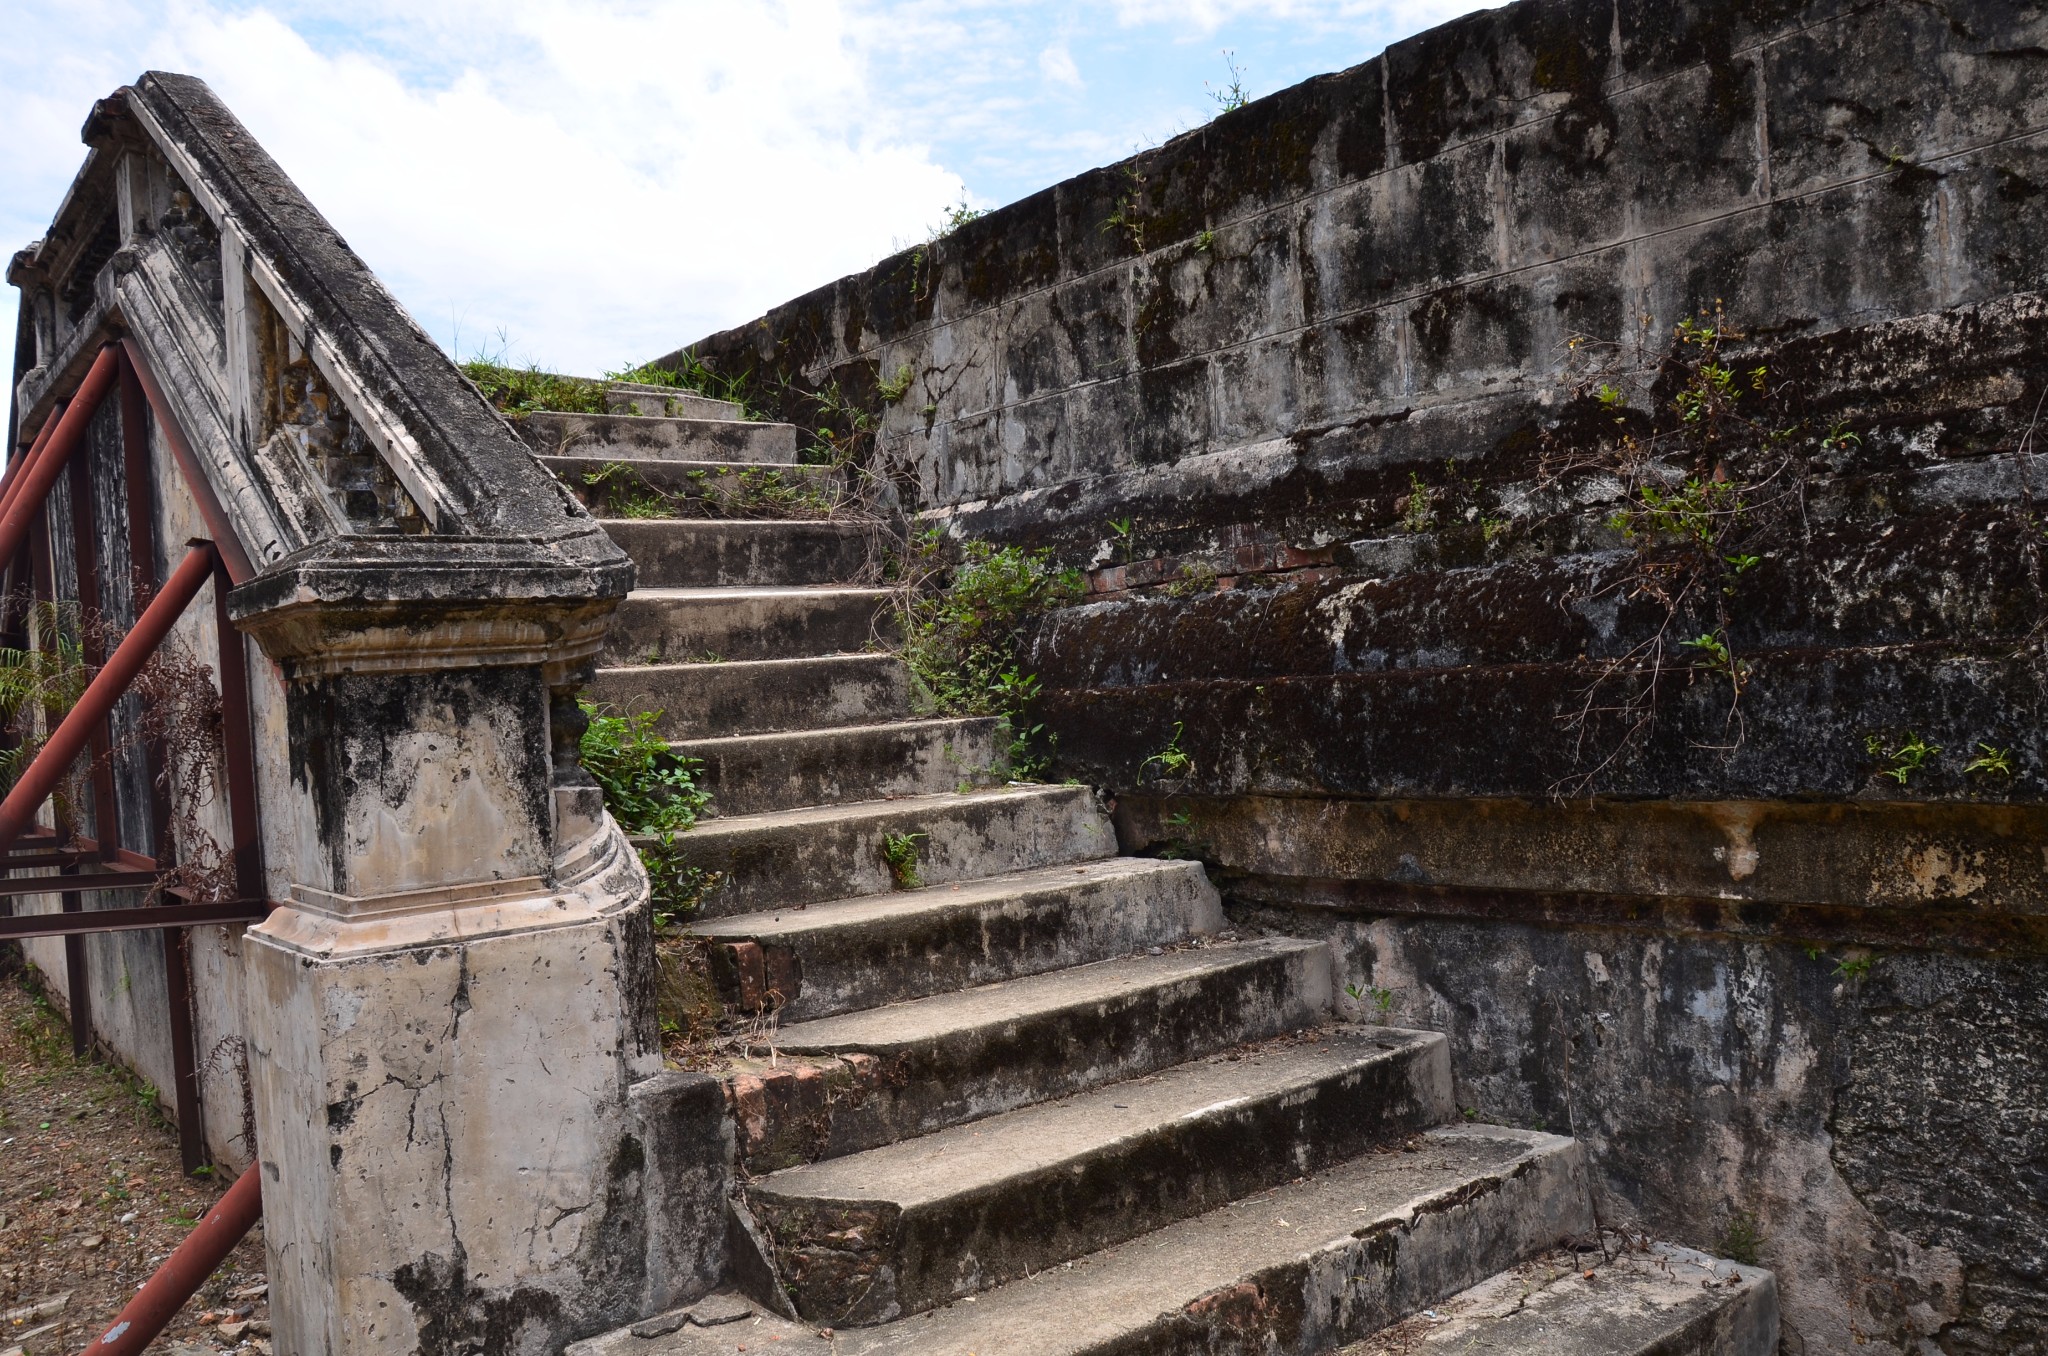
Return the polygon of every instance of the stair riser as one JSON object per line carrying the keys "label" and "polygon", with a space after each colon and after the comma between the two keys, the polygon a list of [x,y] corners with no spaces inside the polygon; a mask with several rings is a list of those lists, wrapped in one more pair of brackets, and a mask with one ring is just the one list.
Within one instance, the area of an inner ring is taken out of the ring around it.
{"label": "stair riser", "polygon": [[907,731],[876,727],[759,741],[719,740],[678,746],[678,751],[704,763],[698,783],[713,792],[713,811],[723,818],[804,806],[936,793],[1000,783],[1007,775],[1007,739],[996,720],[979,720],[946,727],[920,727]]}
{"label": "stair riser", "polygon": [[[1192,934],[1218,931],[1225,925],[1216,893],[1198,864],[1184,862],[1177,871],[1093,882],[1078,876],[1074,885],[1042,890],[944,914],[867,921],[856,926],[808,936],[792,946],[801,978],[797,993],[780,1014],[786,1024],[1053,971],[1179,941]],[[715,933],[735,940],[745,934]]]}
{"label": "stair riser", "polygon": [[[928,1309],[1106,1247],[1309,1173],[1434,1124],[1450,1107],[1446,1043],[1435,1040],[1385,1055],[1353,1070],[1286,1093],[1227,1104],[1113,1144],[1083,1162],[1005,1180],[998,1191],[946,1199],[901,1212],[864,1203],[778,1198],[768,1183],[750,1188],[750,1201],[776,1241],[779,1262],[802,1318],[836,1326],[858,1326]],[[862,1230],[861,1244],[845,1241],[850,1229]]]}
{"label": "stair riser", "polygon": [[1412,1216],[1361,1221],[1358,1234],[1344,1244],[1248,1276],[1239,1284],[1213,1292],[1179,1311],[1160,1315],[1141,1332],[1087,1352],[1085,1356],[1270,1356],[1277,1351],[1309,1356],[1371,1334],[1566,1239],[1585,1236],[1595,1228],[1581,1150],[1575,1142],[1561,1141],[1484,1180],[1477,1188],[1463,1187],[1417,1201]]}
{"label": "stair riser", "polygon": [[592,700],[618,711],[659,711],[656,732],[673,740],[850,726],[905,718],[910,712],[908,676],[899,659],[877,655],[792,663],[731,663],[600,669],[589,689]]}
{"label": "stair riser", "polygon": [[[741,469],[727,464],[567,456],[541,459],[578,500],[600,518],[628,517],[627,504],[666,497],[661,506],[664,517],[687,519],[748,519],[817,517],[839,495],[832,468],[803,466]],[[743,476],[773,473],[786,488],[810,491],[817,511],[802,511],[764,503],[758,489],[750,493]]]}
{"label": "stair riser", "polygon": [[806,597],[670,599],[627,596],[616,612],[605,643],[604,663],[618,665],[697,661],[709,654],[723,660],[766,660],[858,652],[874,640],[877,614],[883,603],[873,595],[857,593]]}
{"label": "stair riser", "polygon": [[1115,849],[1113,833],[1090,794],[1078,790],[1063,796],[1021,796],[940,806],[914,806],[900,812],[761,828],[708,821],[680,839],[683,861],[723,875],[723,884],[705,902],[705,917],[727,916],[885,892],[896,887],[882,854],[886,835],[920,833],[918,873],[925,884],[939,884],[1109,856]]}
{"label": "stair riser", "polygon": [[[1320,951],[1261,957],[1258,962],[1080,1007],[1030,1014],[1007,1026],[958,1031],[922,1047],[859,1053],[784,1046],[793,1053],[843,1056],[820,1080],[773,1086],[765,1079],[759,1109],[748,1100],[753,1090],[735,1078],[731,1084],[741,1130],[741,1153],[748,1170],[758,1174],[801,1163],[843,1156],[1158,1070],[1312,1024],[1330,1009],[1331,981],[1327,954]],[[1429,1124],[1452,1114],[1446,1081],[1439,1111]]]}
{"label": "stair riser", "polygon": [[605,402],[608,413],[640,416],[732,421],[742,418],[739,406],[728,402],[682,392],[627,390],[612,389],[605,393]]}
{"label": "stair riser", "polygon": [[637,588],[689,588],[735,586],[790,587],[854,583],[869,564],[869,537],[862,528],[823,522],[735,521],[653,519],[605,521],[606,533],[635,561]]}
{"label": "stair riser", "polygon": [[558,413],[534,413],[514,422],[514,428],[538,455],[627,460],[651,460],[788,465],[797,463],[795,429],[791,425],[722,420],[676,419]]}

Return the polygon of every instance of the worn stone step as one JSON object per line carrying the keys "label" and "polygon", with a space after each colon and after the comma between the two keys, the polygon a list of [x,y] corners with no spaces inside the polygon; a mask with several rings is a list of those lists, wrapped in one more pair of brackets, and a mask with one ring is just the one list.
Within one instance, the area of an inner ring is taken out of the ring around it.
{"label": "worn stone step", "polygon": [[606,381],[604,397],[608,411],[615,414],[736,421],[745,417],[742,408],[736,403],[705,396],[700,393],[652,384]]}
{"label": "worn stone step", "polygon": [[713,811],[722,818],[791,808],[971,789],[1006,780],[1009,737],[1005,723],[995,718],[944,718],[676,742],[675,751],[703,762],[698,783],[713,792]]}
{"label": "worn stone step", "polygon": [[934,885],[1110,856],[1115,850],[1114,834],[1091,789],[1079,787],[1015,786],[967,792],[808,808],[705,821],[677,840],[682,862],[719,874],[721,882],[704,901],[706,916],[725,916],[884,893],[899,887],[882,853],[890,836],[913,836],[921,882]]}
{"label": "worn stone step", "polygon": [[751,586],[781,587],[853,583],[870,565],[874,535],[868,525],[817,520],[659,519],[603,519],[599,525],[636,563],[636,586],[652,588]]}
{"label": "worn stone step", "polygon": [[[655,516],[738,518],[820,516],[841,506],[839,473],[832,467],[745,464],[574,456],[545,456],[540,459],[587,508],[600,517]],[[790,506],[791,497],[809,501],[814,513],[797,514]],[[645,512],[628,514],[628,505],[641,504]]]}
{"label": "worn stone step", "polygon": [[[1327,1018],[1332,995],[1329,951],[1320,943],[1275,938],[1199,946],[1117,959],[782,1027],[774,1036],[777,1063],[746,1061],[729,1078],[747,1167],[756,1172],[858,1152],[1198,1059],[1233,1047],[1311,1028]],[[803,1056],[816,1075],[781,1079],[780,1059]]]}
{"label": "worn stone step", "polygon": [[1077,866],[1064,865],[954,884],[703,921],[691,931],[719,943],[752,943],[766,952],[772,969],[796,976],[780,1016],[786,1024],[1049,972],[1219,932],[1226,926],[1217,894],[1199,863],[1145,858],[1112,858]]}
{"label": "worn stone step", "polygon": [[1424,1133],[1405,1148],[1365,1155],[1309,1178],[1178,1223],[937,1310],[872,1327],[820,1331],[820,1324],[785,1322],[731,1294],[568,1347],[564,1356],[733,1356],[740,1351],[795,1356],[1100,1356],[1113,1353],[1315,1356],[1429,1306],[1561,1240],[1587,1234],[1594,1228],[1581,1149],[1566,1137],[1483,1125],[1461,1125]]}
{"label": "worn stone step", "polygon": [[796,431],[793,425],[730,419],[669,418],[614,414],[536,412],[514,422],[513,427],[536,454],[545,457],[573,456],[590,458],[793,465],[797,462]]}
{"label": "worn stone step", "polygon": [[781,732],[903,719],[911,713],[909,679],[902,661],[891,654],[874,653],[810,658],[683,664],[638,665],[597,670],[588,690],[591,700],[615,712],[660,712],[654,728],[667,739],[683,739]]}
{"label": "worn stone step", "polygon": [[1206,1060],[860,1154],[773,1173],[750,1182],[746,1193],[799,1316],[832,1327],[874,1324],[988,1290],[1314,1172],[1435,1125],[1452,1109],[1447,1044],[1442,1034],[1341,1027],[1308,1042],[1277,1044],[1234,1062]]}
{"label": "worn stone step", "polygon": [[1496,1275],[1343,1351],[1340,1356],[1671,1356],[1774,1356],[1778,1349],[1778,1309],[1773,1274],[1668,1244],[1635,1242],[1610,1234],[1595,1242],[1549,1252]]}
{"label": "worn stone step", "polygon": [[854,653],[873,647],[884,630],[880,619],[892,596],[887,590],[872,588],[803,588],[736,587],[694,589],[636,588],[615,611],[602,656],[607,665],[801,658]]}

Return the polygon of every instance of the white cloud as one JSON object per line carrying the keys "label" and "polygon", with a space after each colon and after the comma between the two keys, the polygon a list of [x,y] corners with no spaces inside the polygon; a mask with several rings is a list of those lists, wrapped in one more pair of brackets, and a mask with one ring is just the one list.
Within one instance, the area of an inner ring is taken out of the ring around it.
{"label": "white cloud", "polygon": [[1269,19],[1325,25],[1371,19],[1407,33],[1418,32],[1472,10],[1489,7],[1484,0],[1244,0],[1112,0],[1119,23],[1127,27],[1152,24],[1195,28],[1202,34],[1212,34],[1228,22],[1245,19]]}
{"label": "white cloud", "polygon": [[[469,351],[506,331],[514,358],[587,372],[651,356],[880,258],[893,236],[918,235],[962,192],[962,181],[878,118],[840,0],[738,5],[456,0],[433,6],[372,5],[351,15],[352,42],[323,42],[327,27],[296,16],[173,0],[155,39],[134,52],[118,75],[87,68],[57,91],[22,90],[0,97],[11,126],[48,105],[71,124],[53,158],[77,165],[76,127],[93,98],[152,64],[202,75],[436,338]],[[424,53],[439,67],[404,79],[394,53]]]}
{"label": "white cloud", "polygon": [[1049,82],[1072,89],[1081,89],[1083,82],[1078,67],[1065,42],[1051,44],[1041,51],[1039,58],[1039,69]]}

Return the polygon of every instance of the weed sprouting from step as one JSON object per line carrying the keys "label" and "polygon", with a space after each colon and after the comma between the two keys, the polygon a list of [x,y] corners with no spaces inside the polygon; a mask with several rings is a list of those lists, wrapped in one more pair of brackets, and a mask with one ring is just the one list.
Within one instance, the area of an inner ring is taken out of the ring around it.
{"label": "weed sprouting from step", "polygon": [[601,414],[606,411],[605,388],[601,382],[543,372],[535,367],[515,368],[489,358],[480,357],[460,364],[463,372],[501,413],[515,420],[537,412]]}
{"label": "weed sprouting from step", "polygon": [[881,848],[881,857],[891,874],[894,889],[911,890],[921,888],[923,883],[917,869],[921,850],[920,845],[928,836],[920,832],[906,833],[892,833],[885,836]]}
{"label": "weed sprouting from step", "polygon": [[1392,1010],[1396,999],[1396,992],[1391,989],[1374,986],[1368,986],[1362,989],[1354,984],[1347,984],[1345,990],[1346,996],[1369,1012],[1376,1024],[1383,1026],[1390,1024]]}
{"label": "weed sprouting from step", "polygon": [[1756,1216],[1746,1210],[1732,1212],[1717,1247],[1721,1255],[1739,1264],[1753,1266],[1760,1264],[1762,1250],[1766,1237]]}
{"label": "weed sprouting from step", "polygon": [[582,475],[585,502],[597,516],[628,519],[703,519],[839,520],[860,512],[842,480],[826,476],[797,475],[773,466],[721,467],[718,474],[702,469],[685,472],[686,489],[670,492],[652,484],[631,464],[614,460]]}
{"label": "weed sprouting from step", "polygon": [[916,683],[920,706],[934,714],[1001,717],[1009,724],[1011,774],[1023,780],[1042,775],[1050,756],[1044,731],[1027,717],[1042,687],[1038,678],[1021,670],[1020,657],[1028,630],[1044,612],[1077,601],[1085,591],[1080,571],[1054,567],[1049,553],[967,540],[953,550],[942,532],[935,528],[912,539],[898,590],[898,613],[903,629],[902,656]]}
{"label": "weed sprouting from step", "polygon": [[736,375],[725,375],[708,366],[693,350],[685,350],[678,357],[678,364],[670,368],[648,363],[607,373],[607,379],[620,382],[672,387],[738,406],[741,419],[758,420],[764,417],[751,402],[751,371],[743,371]]}
{"label": "weed sprouting from step", "polygon": [[718,883],[711,875],[685,861],[676,836],[692,828],[712,797],[696,783],[701,761],[677,755],[655,731],[662,712],[654,711],[612,716],[588,701],[579,704],[589,721],[579,743],[583,765],[603,790],[606,808],[628,834],[652,836],[654,841],[640,848],[640,857],[652,881],[657,926],[664,927],[695,912],[705,894]]}

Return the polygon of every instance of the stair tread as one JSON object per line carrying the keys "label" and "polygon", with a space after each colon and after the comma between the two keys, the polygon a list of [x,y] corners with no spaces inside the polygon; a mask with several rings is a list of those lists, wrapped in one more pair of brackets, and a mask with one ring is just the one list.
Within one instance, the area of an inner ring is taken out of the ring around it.
{"label": "stair tread", "polygon": [[797,1053],[860,1051],[880,1053],[969,1028],[995,1026],[1083,1005],[1095,1004],[1195,977],[1253,964],[1273,955],[1313,951],[1320,943],[1288,938],[1273,938],[1163,950],[1160,955],[1142,955],[1105,960],[938,995],[792,1024],[778,1031],[777,1047]]}
{"label": "stair tread", "polygon": [[727,602],[744,599],[826,598],[854,597],[881,600],[890,596],[890,589],[840,584],[812,585],[747,585],[635,587],[628,596],[636,601]]}
{"label": "stair tread", "polygon": [[[900,657],[891,653],[875,652],[869,654],[806,656],[784,658],[718,661],[718,667],[728,670],[758,670],[764,677],[777,670],[800,669],[807,666],[814,669],[838,668],[850,664],[870,664],[885,669],[903,664]],[[653,675],[668,673],[700,671],[708,666],[702,663],[664,663],[649,665],[606,665],[595,669],[596,676]],[[724,593],[732,590],[720,589],[708,591]]]}
{"label": "stair tread", "polygon": [[907,736],[948,729],[962,730],[992,725],[999,717],[926,717],[882,721],[800,730],[763,732],[740,735],[685,738],[671,741],[671,746],[679,751],[701,753],[729,749],[752,749],[771,748],[778,744],[795,744],[853,738]]}
{"label": "stair tread", "polygon": [[[1430,1356],[1434,1353],[1512,1353],[1516,1356],[1643,1356],[1647,1353],[1710,1351],[1736,1356],[1768,1356],[1776,1351],[1775,1282],[1771,1273],[1669,1244],[1623,1245],[1614,1255],[1557,1250],[1500,1273],[1408,1320],[1342,1349],[1338,1356]],[[1679,1335],[1697,1339],[1718,1322],[1726,1329],[1722,1342],[1676,1345]]]}
{"label": "stair tread", "polygon": [[[666,1322],[641,1326],[654,1335],[643,1339],[627,1328],[569,1347],[566,1356],[722,1356],[742,1349],[794,1356],[954,1356],[974,1351],[1012,1356],[1072,1356],[1111,1348],[1178,1320],[1194,1305],[1247,1281],[1253,1283],[1368,1235],[1393,1235],[1489,1182],[1511,1179],[1540,1157],[1573,1151],[1564,1137],[1484,1125],[1460,1125],[1418,1135],[1413,1149],[1364,1155],[1310,1178],[1235,1202],[946,1307],[880,1325],[819,1334],[815,1326],[788,1322],[751,1309],[747,1321],[700,1326],[678,1313],[681,1326],[660,1334]],[[722,1296],[703,1310],[731,1312],[745,1301]]]}
{"label": "stair tread", "polygon": [[872,524],[854,521],[814,518],[772,519],[766,518],[640,517],[636,518],[601,518],[595,519],[608,533],[621,530],[630,532],[664,530],[672,530],[682,535],[790,532],[815,532],[837,536],[861,536],[872,530]]}
{"label": "stair tread", "polygon": [[1000,787],[813,806],[701,821],[687,836],[697,841],[837,822],[888,818],[929,811],[943,812],[1013,801],[1062,800],[1089,793],[1083,788],[1034,784],[1012,784]]}
{"label": "stair tread", "polygon": [[990,1190],[1005,1180],[1036,1175],[1099,1154],[1135,1137],[1208,1114],[1225,1105],[1284,1095],[1443,1037],[1437,1034],[1384,1028],[1332,1028],[1303,1039],[1281,1038],[1236,1056],[1218,1055],[1168,1068],[1153,1075],[1091,1089],[1060,1101],[1032,1105],[856,1154],[780,1170],[753,1181],[750,1193],[779,1198],[888,1203],[904,1211]]}
{"label": "stair tread", "polygon": [[693,922],[692,931],[701,936],[787,943],[845,928],[976,909],[1016,895],[1064,887],[1083,880],[1133,879],[1187,870],[1192,863],[1151,858],[1113,857],[1078,866],[1062,865],[977,879],[950,886],[933,886],[881,896],[860,896],[794,908]]}

